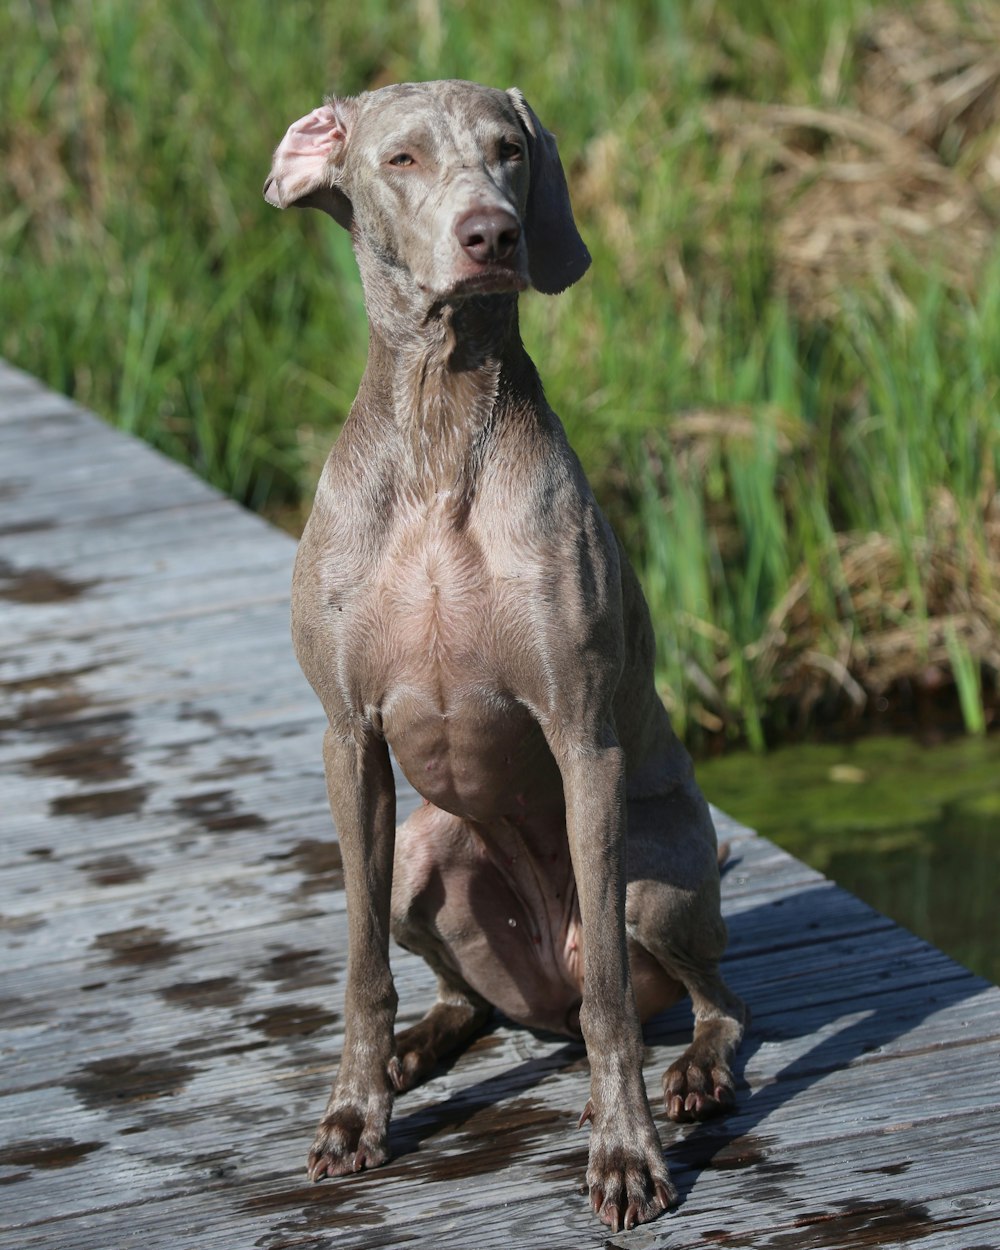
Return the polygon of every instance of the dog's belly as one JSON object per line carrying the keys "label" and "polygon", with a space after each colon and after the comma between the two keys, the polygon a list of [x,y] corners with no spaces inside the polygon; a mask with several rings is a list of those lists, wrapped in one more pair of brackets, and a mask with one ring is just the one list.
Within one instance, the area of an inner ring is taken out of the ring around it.
{"label": "dog's belly", "polygon": [[[428,803],[417,809],[397,831],[393,895],[394,929],[401,944],[421,949],[430,933],[432,943],[442,942],[447,952],[445,960],[471,988],[515,1022],[573,1036],[580,1034],[579,1015],[583,989],[583,933],[562,810],[528,815],[516,823],[505,818],[484,826],[463,820]],[[627,944],[633,989],[640,1018],[644,1021],[672,1004],[683,994],[683,987],[630,937]]]}
{"label": "dog's belly", "polygon": [[527,1025],[578,1036],[582,987],[582,934],[575,884],[561,811],[526,817],[518,823],[504,819],[485,826],[462,820],[428,803],[417,809],[397,831],[393,897],[394,925],[399,942],[420,949],[429,933],[447,949],[445,960],[469,986],[513,1020]]}
{"label": "dog's belly", "polygon": [[446,903],[435,920],[464,981],[511,1019],[523,1025],[578,1037],[583,983],[582,932],[572,871],[562,867],[553,873],[550,866],[526,860],[501,865],[487,859],[500,848],[483,852],[478,870],[469,871],[442,864]]}

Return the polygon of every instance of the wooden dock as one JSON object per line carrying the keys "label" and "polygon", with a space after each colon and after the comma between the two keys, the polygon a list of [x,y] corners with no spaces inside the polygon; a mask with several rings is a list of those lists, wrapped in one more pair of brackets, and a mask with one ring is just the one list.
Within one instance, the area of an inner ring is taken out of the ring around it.
{"label": "wooden dock", "polygon": [[[657,1117],[682,1204],[673,1215],[614,1238],[594,1220],[581,1193],[588,1134],[575,1128],[589,1085],[583,1047],[498,1023],[449,1068],[396,1104],[390,1165],[376,1172],[313,1186],[304,1179],[305,1154],[339,1054],[346,928],[338,858],[319,763],[322,714],[291,656],[287,619],[293,541],[214,492],[191,474],[0,363],[0,884],[2,1097],[0,1101],[0,1245],[11,1250],[250,1250],[399,1248],[761,1247],[778,1250],[881,1246],[979,1250],[1000,1247],[1000,993],[761,838],[719,817],[735,859],[723,882],[731,943],[726,978],[753,1008],[735,1115],[709,1125],[680,1129]],[[690,1012],[682,1003],[647,1029],[649,1095],[690,1034]],[[403,1021],[415,1020],[432,997],[432,976],[416,958],[394,952]],[[401,786],[403,815],[414,796]]]}

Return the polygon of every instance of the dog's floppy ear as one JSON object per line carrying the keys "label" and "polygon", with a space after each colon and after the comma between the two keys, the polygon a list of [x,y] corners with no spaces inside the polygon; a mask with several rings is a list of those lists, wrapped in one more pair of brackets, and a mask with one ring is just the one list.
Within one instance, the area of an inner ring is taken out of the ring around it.
{"label": "dog's floppy ear", "polygon": [[530,281],[536,290],[555,295],[579,280],[591,264],[591,257],[576,227],[565,177],[554,136],[543,127],[518,88],[511,88],[506,92],[512,102],[527,139],[530,170],[530,182],[524,222]]}
{"label": "dog's floppy ear", "polygon": [[350,229],[353,216],[351,201],[337,185],[338,176],[356,109],[355,100],[328,99],[325,103],[291,125],[274,152],[271,171],[264,185],[263,194],[268,203],[280,208],[291,206],[314,207],[326,212],[345,228]]}

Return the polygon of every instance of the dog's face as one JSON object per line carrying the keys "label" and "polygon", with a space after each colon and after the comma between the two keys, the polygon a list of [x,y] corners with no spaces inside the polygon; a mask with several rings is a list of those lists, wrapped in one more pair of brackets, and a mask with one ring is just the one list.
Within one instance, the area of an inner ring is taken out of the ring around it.
{"label": "dog's face", "polygon": [[[354,142],[347,144],[340,187],[350,200],[359,240],[386,266],[407,268],[421,291],[439,299],[461,294],[523,290],[528,284],[527,253],[522,225],[530,177],[529,145],[508,95],[487,88],[458,92],[448,83],[434,88],[411,86],[390,87],[360,100]],[[481,220],[481,232],[467,230]],[[484,243],[489,234],[494,246]]]}
{"label": "dog's face", "polygon": [[424,296],[445,301],[466,295],[521,291],[531,283],[543,291],[559,291],[582,275],[590,259],[576,231],[554,142],[516,89],[506,92],[458,81],[390,86],[349,100],[331,100],[291,126],[275,153],[264,197],[281,208],[294,203],[322,208],[351,230],[360,256],[379,267],[391,286],[410,280]]}

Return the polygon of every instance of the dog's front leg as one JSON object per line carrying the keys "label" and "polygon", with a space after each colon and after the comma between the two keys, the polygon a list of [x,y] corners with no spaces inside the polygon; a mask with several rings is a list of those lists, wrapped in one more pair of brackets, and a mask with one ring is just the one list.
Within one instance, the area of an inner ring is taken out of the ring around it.
{"label": "dog's front leg", "polygon": [[676,1199],[649,1107],[642,1072],[643,1043],[630,977],[625,927],[626,845],[625,760],[609,725],[595,744],[561,744],[557,749],[565,796],[567,829],[582,921],[584,982],[580,1020],[591,1068],[591,1095],[581,1119],[593,1121],[587,1178],[593,1211],[616,1231],[653,1218]]}
{"label": "dog's front leg", "polygon": [[386,742],[367,730],[345,739],[329,728],[324,739],[324,761],[331,808],[340,839],[348,909],[349,943],[345,997],[345,1040],[339,1073],[309,1155],[308,1174],[313,1181],[383,1164],[388,1157],[388,1127],[392,1104],[390,1068],[394,1061],[394,1025],[397,1001],[388,958],[391,885],[395,832],[395,786]]}

